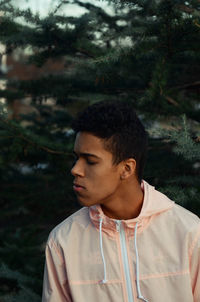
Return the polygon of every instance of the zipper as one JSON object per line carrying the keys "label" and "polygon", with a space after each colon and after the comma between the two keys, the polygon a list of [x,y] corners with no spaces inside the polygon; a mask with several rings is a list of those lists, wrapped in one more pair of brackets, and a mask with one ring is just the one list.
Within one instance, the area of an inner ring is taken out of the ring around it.
{"label": "zipper", "polygon": [[123,225],[122,225],[120,220],[116,220],[116,229],[118,233],[119,231],[120,237],[120,242],[122,258],[124,270],[125,274],[126,286],[128,297],[128,302],[134,302],[132,288],[131,280],[130,275],[130,270],[128,261],[128,257],[126,245],[125,231]]}

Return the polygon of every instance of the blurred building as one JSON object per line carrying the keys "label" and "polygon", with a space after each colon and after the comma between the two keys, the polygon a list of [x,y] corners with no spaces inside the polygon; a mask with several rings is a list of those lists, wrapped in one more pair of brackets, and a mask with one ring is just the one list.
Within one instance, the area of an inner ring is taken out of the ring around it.
{"label": "blurred building", "polygon": [[[18,49],[9,54],[5,54],[5,46],[1,45],[0,48],[0,89],[13,89],[12,85],[12,81],[21,81],[36,80],[42,77],[47,76],[51,74],[56,75],[63,74],[66,70],[66,58],[60,56],[59,59],[48,59],[41,67],[37,67],[36,65],[28,63],[28,58],[30,54],[30,50]],[[8,109],[8,115],[9,119],[20,119],[20,115],[30,114],[33,113],[39,116],[39,111],[31,104],[32,100],[30,95],[28,95],[22,99],[11,100],[13,101],[6,104]],[[49,105],[53,105],[55,103],[53,99],[45,100],[45,104]],[[0,102],[5,104],[5,99],[1,97]]]}

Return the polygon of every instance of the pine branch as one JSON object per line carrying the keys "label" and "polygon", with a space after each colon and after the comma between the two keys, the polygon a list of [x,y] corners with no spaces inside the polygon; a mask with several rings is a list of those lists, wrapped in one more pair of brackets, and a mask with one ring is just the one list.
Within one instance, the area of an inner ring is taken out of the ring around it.
{"label": "pine branch", "polygon": [[180,86],[172,87],[172,89],[181,89],[193,87],[200,86],[200,81],[196,81],[194,82],[185,84]]}
{"label": "pine branch", "polygon": [[[14,135],[13,136],[14,139],[18,138],[22,141],[24,141],[35,147],[45,151],[51,154],[63,155],[68,156],[66,155],[71,156],[71,154],[67,152],[60,151],[54,150],[48,147],[43,145],[38,142],[38,141],[42,139],[38,137],[34,134],[29,132],[29,136],[27,135],[22,134],[22,131],[25,132],[25,129],[20,129],[19,126],[17,127],[12,124],[6,120],[1,118],[0,119],[1,125],[9,131],[13,131]],[[34,138],[34,141],[32,138],[32,141],[30,137]]]}

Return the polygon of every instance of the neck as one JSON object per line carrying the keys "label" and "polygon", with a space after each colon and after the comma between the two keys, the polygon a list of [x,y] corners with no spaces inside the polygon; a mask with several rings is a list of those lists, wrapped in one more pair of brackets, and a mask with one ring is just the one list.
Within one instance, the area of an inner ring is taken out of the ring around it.
{"label": "neck", "polygon": [[113,219],[124,220],[132,219],[138,217],[139,213],[140,214],[143,203],[144,194],[139,183],[136,180],[133,184],[133,182],[124,184],[117,196],[113,196],[112,200],[109,201],[101,204],[101,207],[105,215]]}

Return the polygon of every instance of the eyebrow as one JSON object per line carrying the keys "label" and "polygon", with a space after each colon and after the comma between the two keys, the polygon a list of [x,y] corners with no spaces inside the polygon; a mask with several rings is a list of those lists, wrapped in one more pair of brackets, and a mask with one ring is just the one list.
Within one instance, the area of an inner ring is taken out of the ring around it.
{"label": "eyebrow", "polygon": [[[80,155],[80,156],[87,157],[93,157],[99,159],[101,158],[96,155],[89,153],[85,153],[81,152]],[[74,151],[73,150],[73,154],[77,156],[79,155]]]}

